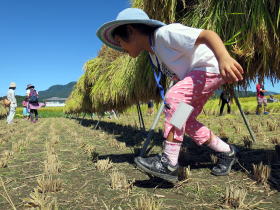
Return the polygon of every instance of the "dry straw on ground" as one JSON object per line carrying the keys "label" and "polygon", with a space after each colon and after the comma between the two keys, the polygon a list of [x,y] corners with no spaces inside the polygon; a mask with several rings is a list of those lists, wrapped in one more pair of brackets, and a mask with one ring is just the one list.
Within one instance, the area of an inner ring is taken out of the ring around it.
{"label": "dry straw on ground", "polygon": [[58,174],[61,170],[61,163],[58,159],[57,155],[55,154],[49,154],[48,156],[47,154],[47,159],[48,160],[44,161],[45,169],[45,173],[48,174]]}
{"label": "dry straw on ground", "polygon": [[245,189],[240,189],[239,187],[235,187],[231,185],[229,186],[227,186],[226,189],[224,199],[224,204],[229,207],[232,208],[238,209],[247,208],[247,204],[246,206],[245,203],[244,204],[246,198],[247,192],[247,190]]}
{"label": "dry straw on ground", "polygon": [[244,147],[247,149],[251,149],[253,144],[253,143],[250,136],[246,135],[244,137],[243,135],[243,139]]}
{"label": "dry straw on ground", "polygon": [[218,157],[216,155],[212,154],[210,154],[210,157],[212,164],[216,164],[218,160]]}
{"label": "dry straw on ground", "polygon": [[90,144],[83,144],[82,147],[87,156],[88,159],[94,162],[97,162],[98,161],[98,157],[99,155],[96,151],[96,149],[94,145]]}
{"label": "dry straw on ground", "polygon": [[4,168],[8,166],[8,159],[6,158],[1,158],[0,161],[0,168]]}
{"label": "dry straw on ground", "polygon": [[280,144],[280,137],[278,136],[273,136],[269,138],[272,144],[276,145]]}
{"label": "dry straw on ground", "polygon": [[153,196],[143,195],[142,196],[136,199],[135,202],[135,207],[132,209],[139,210],[159,210],[164,208],[162,207],[164,207],[162,202],[156,199]]}
{"label": "dry straw on ground", "polygon": [[184,181],[189,180],[191,175],[191,171],[190,166],[186,167],[179,167],[178,174],[178,180],[180,181]]}
{"label": "dry straw on ground", "polygon": [[37,178],[38,186],[39,191],[43,193],[50,192],[57,192],[61,190],[62,188],[62,181],[59,179],[55,178],[54,179],[52,175],[43,175]]}
{"label": "dry straw on ground", "polygon": [[49,196],[43,193],[39,192],[40,191],[36,188],[35,187],[34,192],[30,193],[30,198],[24,198],[23,200],[25,208],[26,206],[28,209],[30,208],[34,209],[32,208],[43,210],[58,210],[58,206],[57,201],[56,199]]}
{"label": "dry straw on ground", "polygon": [[264,166],[262,162],[261,163],[257,165],[253,164],[253,179],[257,181],[257,183],[266,184],[268,179],[270,175],[271,169],[269,166],[265,165]]}
{"label": "dry straw on ground", "polygon": [[133,181],[131,182],[128,181],[126,175],[123,173],[119,172],[115,170],[110,174],[111,181],[111,185],[110,183],[112,189],[130,189],[132,187]]}
{"label": "dry straw on ground", "polygon": [[269,120],[268,122],[267,120],[267,126],[269,131],[276,131],[278,129],[278,125],[276,121]]}
{"label": "dry straw on ground", "polygon": [[112,168],[113,166],[113,164],[109,158],[101,160],[98,160],[95,164],[95,165],[98,171],[99,171],[103,172],[108,170]]}

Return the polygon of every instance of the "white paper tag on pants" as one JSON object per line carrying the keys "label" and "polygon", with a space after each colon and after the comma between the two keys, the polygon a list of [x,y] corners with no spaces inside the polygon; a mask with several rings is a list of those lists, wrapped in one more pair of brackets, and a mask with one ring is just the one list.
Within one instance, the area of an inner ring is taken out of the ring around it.
{"label": "white paper tag on pants", "polygon": [[183,102],[180,102],[178,106],[171,119],[170,123],[177,128],[180,129],[183,127],[191,114],[194,108],[190,105],[187,104]]}

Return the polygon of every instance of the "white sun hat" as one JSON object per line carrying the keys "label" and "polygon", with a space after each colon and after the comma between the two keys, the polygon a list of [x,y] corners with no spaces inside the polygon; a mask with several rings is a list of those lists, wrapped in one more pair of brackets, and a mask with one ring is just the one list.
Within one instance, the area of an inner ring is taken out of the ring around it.
{"label": "white sun hat", "polygon": [[11,88],[15,88],[16,87],[16,83],[15,82],[11,82],[9,86]]}

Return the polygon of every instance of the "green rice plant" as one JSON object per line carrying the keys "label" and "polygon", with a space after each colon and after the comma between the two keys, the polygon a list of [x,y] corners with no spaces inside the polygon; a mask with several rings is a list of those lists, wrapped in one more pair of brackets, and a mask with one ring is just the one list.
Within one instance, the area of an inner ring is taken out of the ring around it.
{"label": "green rice plant", "polygon": [[[59,117],[64,117],[65,115],[63,111],[63,107],[43,107],[38,110],[39,119],[40,118],[47,118],[56,117],[54,118]],[[18,107],[16,110],[16,118],[23,118],[22,112],[23,108],[22,107]]]}

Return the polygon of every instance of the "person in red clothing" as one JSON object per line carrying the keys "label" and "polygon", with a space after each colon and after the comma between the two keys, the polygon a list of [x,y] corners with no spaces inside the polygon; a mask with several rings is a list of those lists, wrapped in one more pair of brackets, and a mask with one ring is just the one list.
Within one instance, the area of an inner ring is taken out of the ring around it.
{"label": "person in red clothing", "polygon": [[258,84],[256,85],[257,97],[257,102],[258,104],[256,110],[256,114],[259,115],[261,110],[262,104],[264,105],[264,114],[268,114],[270,113],[266,111],[267,101],[266,96],[265,98],[264,93],[267,91],[264,88],[263,82],[262,79],[259,78],[258,80]]}

